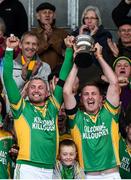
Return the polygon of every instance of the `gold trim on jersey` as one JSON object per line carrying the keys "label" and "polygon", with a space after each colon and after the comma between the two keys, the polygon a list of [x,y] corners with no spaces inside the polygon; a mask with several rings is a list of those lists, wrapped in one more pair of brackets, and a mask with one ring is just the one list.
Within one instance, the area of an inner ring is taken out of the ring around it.
{"label": "gold trim on jersey", "polygon": [[12,135],[10,133],[3,130],[0,130],[0,140],[8,139],[12,138],[10,139],[13,139]]}
{"label": "gold trim on jersey", "polygon": [[22,97],[17,104],[11,104],[11,106],[14,110],[18,110],[20,107],[23,102],[23,107],[25,106],[25,102]]}
{"label": "gold trim on jersey", "polygon": [[41,108],[42,107],[34,106],[36,110],[37,109],[40,113],[41,111],[42,116],[45,117],[46,116],[47,108],[48,101],[46,101],[45,105]]}
{"label": "gold trim on jersey", "polygon": [[58,122],[58,115],[57,117],[55,125],[56,123],[56,142],[57,140],[56,147],[56,159],[58,157],[59,153],[59,135]]}
{"label": "gold trim on jersey", "polygon": [[11,136],[3,136],[5,137],[0,137],[0,141],[6,139],[13,139],[13,137]]}
{"label": "gold trim on jersey", "polygon": [[[17,121],[14,121],[15,128],[18,139],[18,143],[19,149],[18,158],[16,159],[30,160],[31,140],[30,128],[23,115],[21,115]],[[23,130],[24,128],[24,132]]]}
{"label": "gold trim on jersey", "polygon": [[96,123],[98,116],[99,112],[96,114],[91,114],[91,115],[86,113],[85,111],[84,114],[88,116],[92,121],[92,122]]}
{"label": "gold trim on jersey", "polygon": [[74,120],[74,119],[76,115],[76,114],[72,115],[68,115],[68,116],[70,120]]}
{"label": "gold trim on jersey", "polygon": [[128,146],[130,145],[126,144],[126,149],[130,157],[131,157],[131,147]]}
{"label": "gold trim on jersey", "polygon": [[114,151],[114,152],[116,159],[117,165],[120,165],[119,152],[119,139],[118,126],[118,122],[117,124],[113,118],[111,126],[111,131],[112,143]]}
{"label": "gold trim on jersey", "polygon": [[[84,164],[82,154],[83,154],[82,151],[82,138],[79,130],[77,126],[75,125],[73,129],[71,129],[71,135],[77,146],[78,151],[78,155],[79,161],[81,167],[84,168]],[[77,133],[77,138],[76,136]]]}
{"label": "gold trim on jersey", "polygon": [[104,105],[105,109],[106,109],[114,115],[118,114],[120,106],[119,108],[119,106],[115,108],[115,106],[114,108],[111,104],[110,105],[108,101],[105,101]]}
{"label": "gold trim on jersey", "polygon": [[56,107],[58,111],[60,109],[60,105],[57,101],[55,97],[52,95],[50,96],[49,97],[49,98],[51,102],[54,106],[55,107]]}

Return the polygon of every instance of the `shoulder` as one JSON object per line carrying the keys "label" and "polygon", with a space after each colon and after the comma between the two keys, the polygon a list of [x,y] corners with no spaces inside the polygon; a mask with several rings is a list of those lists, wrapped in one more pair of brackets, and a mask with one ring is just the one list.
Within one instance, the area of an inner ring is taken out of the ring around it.
{"label": "shoulder", "polygon": [[99,36],[104,36],[110,38],[112,38],[112,36],[110,32],[106,29],[102,26],[104,25],[99,26],[99,27],[98,31],[96,35]]}
{"label": "shoulder", "polygon": [[64,36],[66,37],[69,33],[67,32],[65,28],[57,27],[56,26],[53,30],[53,33],[59,35],[59,37]]}

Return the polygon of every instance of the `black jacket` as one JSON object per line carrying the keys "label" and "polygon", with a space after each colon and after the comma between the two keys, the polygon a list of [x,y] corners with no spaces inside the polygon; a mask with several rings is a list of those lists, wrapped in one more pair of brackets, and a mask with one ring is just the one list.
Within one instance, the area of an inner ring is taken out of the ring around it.
{"label": "black jacket", "polygon": [[8,37],[11,33],[14,34],[20,38],[23,33],[28,30],[28,20],[26,12],[22,3],[17,0],[5,0],[1,3],[0,4],[0,17],[3,18],[4,21],[6,26],[6,34]]}
{"label": "black jacket", "polygon": [[117,27],[121,26],[122,24],[126,24],[126,23],[131,25],[131,16],[128,16],[128,14],[131,8],[131,3],[130,5],[125,2],[125,0],[122,0],[118,5],[118,6],[113,9],[112,14],[112,18],[114,22]]}

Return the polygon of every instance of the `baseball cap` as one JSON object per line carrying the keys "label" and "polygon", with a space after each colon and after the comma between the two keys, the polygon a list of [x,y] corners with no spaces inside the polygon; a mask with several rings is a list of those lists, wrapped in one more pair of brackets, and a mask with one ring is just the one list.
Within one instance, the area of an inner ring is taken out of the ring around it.
{"label": "baseball cap", "polygon": [[125,24],[131,25],[131,17],[127,17],[122,19],[118,22],[118,28],[122,26],[123,25],[127,25]]}
{"label": "baseball cap", "polygon": [[56,9],[56,7],[55,6],[47,2],[43,2],[45,3],[41,3],[36,9],[36,12],[39,12],[41,10],[48,9],[53,11],[54,13]]}
{"label": "baseball cap", "polygon": [[113,67],[114,69],[118,61],[122,60],[126,60],[131,66],[131,61],[128,57],[124,56],[121,56],[116,59],[115,60],[113,64]]}

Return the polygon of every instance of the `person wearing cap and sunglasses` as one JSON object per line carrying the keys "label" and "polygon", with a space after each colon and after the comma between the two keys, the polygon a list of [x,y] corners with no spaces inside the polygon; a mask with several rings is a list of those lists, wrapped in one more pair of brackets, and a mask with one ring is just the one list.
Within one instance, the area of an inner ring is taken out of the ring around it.
{"label": "person wearing cap and sunglasses", "polygon": [[64,43],[64,39],[67,35],[68,33],[62,28],[57,28],[55,25],[56,19],[56,15],[55,10],[56,12],[56,7],[53,5],[47,2],[45,2],[41,4],[36,8],[36,17],[38,21],[40,27],[32,29],[32,31],[37,32],[35,33],[39,36],[40,42],[38,53],[43,61],[48,63],[51,67],[51,69],[54,69],[56,65],[63,62]]}

